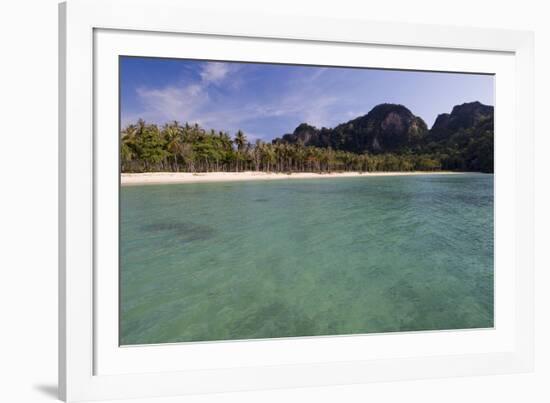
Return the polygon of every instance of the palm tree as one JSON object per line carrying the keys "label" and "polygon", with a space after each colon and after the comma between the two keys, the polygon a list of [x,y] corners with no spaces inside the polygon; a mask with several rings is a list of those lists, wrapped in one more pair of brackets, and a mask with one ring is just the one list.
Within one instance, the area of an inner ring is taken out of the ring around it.
{"label": "palm tree", "polygon": [[264,165],[267,170],[267,172],[271,172],[272,167],[276,162],[276,155],[274,146],[271,144],[265,144],[263,151]]}
{"label": "palm tree", "polygon": [[247,143],[247,139],[244,133],[240,130],[237,131],[234,141],[237,146],[238,151],[240,151],[244,148]]}
{"label": "palm tree", "polygon": [[234,143],[236,144],[237,148],[237,162],[236,167],[238,173],[239,170],[239,162],[241,153],[247,143],[247,139],[244,133],[239,129],[235,136]]}
{"label": "palm tree", "polygon": [[131,162],[135,157],[136,156],[129,143],[123,142],[121,144],[121,170],[124,171],[126,166],[131,163]]}
{"label": "palm tree", "polygon": [[322,147],[305,146],[301,143],[289,143],[282,140],[266,143],[258,139],[254,144],[249,143],[243,131],[239,129],[233,140],[228,133],[223,131],[206,130],[197,124],[186,124],[182,126],[176,121],[165,124],[161,129],[155,124],[149,124],[141,119],[135,123],[127,126],[120,132],[120,163],[122,172],[167,170],[192,172],[201,171],[240,171],[251,169],[258,171],[295,172],[293,171],[329,172],[335,170],[381,171],[438,170],[443,168],[452,169],[465,169],[467,165],[462,154],[455,150],[445,150],[444,154],[428,150],[414,150],[404,153],[358,154],[354,152]]}
{"label": "palm tree", "polygon": [[159,165],[164,161],[167,154],[167,152],[164,148],[165,143],[162,138],[160,131],[156,125],[147,125],[144,130],[140,138],[140,147],[141,157],[144,161],[146,170],[157,170]]}
{"label": "palm tree", "polygon": [[175,136],[167,143],[166,147],[167,151],[173,156],[174,162],[174,169],[177,173],[179,170],[178,157],[182,155],[183,153],[183,143],[181,140],[180,136]]}
{"label": "palm tree", "polygon": [[136,148],[136,137],[138,133],[138,126],[130,124],[121,132],[120,150],[121,154],[121,167],[122,171],[126,167],[137,157]]}
{"label": "palm tree", "polygon": [[173,170],[179,171],[178,158],[182,151],[183,144],[182,139],[182,135],[183,129],[176,120],[168,124],[165,125],[162,132],[164,138],[166,142],[166,149],[173,158]]}
{"label": "palm tree", "polygon": [[255,145],[253,151],[253,158],[255,166],[255,170],[258,171],[260,170],[260,165],[262,162],[264,144],[261,139],[256,139]]}

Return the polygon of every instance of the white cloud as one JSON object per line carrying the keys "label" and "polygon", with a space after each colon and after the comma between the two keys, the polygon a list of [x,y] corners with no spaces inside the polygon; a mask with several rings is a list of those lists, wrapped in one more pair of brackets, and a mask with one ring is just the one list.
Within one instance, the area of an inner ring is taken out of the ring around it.
{"label": "white cloud", "polygon": [[334,93],[334,91],[327,91],[326,84],[320,77],[328,70],[322,67],[309,76],[302,76],[292,82],[289,82],[285,90],[280,93],[270,102],[260,105],[255,106],[251,105],[244,110],[250,110],[253,116],[258,117],[275,117],[288,116],[299,117],[300,123],[305,122],[318,127],[329,127],[337,122],[338,117],[332,113],[333,107],[342,101],[342,96]]}
{"label": "white cloud", "polygon": [[[161,88],[137,88],[136,91],[139,100],[143,107],[143,112],[138,116],[148,121],[160,123],[173,120],[185,121],[202,124],[210,123],[214,117],[220,111],[211,111],[214,113],[204,113],[209,109],[210,101],[208,90],[210,84],[219,84],[226,79],[229,75],[237,70],[237,67],[227,63],[215,62],[205,62],[200,72],[200,80],[190,84],[172,85]],[[129,117],[124,119],[129,122]],[[131,114],[133,118],[137,114]]]}
{"label": "white cloud", "polygon": [[153,89],[139,88],[136,90],[140,100],[144,107],[144,118],[157,121],[161,119],[168,120],[188,120],[190,116],[194,116],[197,111],[208,102],[208,95],[203,86],[196,84],[189,85],[180,87],[174,86],[170,86],[159,89]]}
{"label": "white cloud", "polygon": [[202,64],[199,79],[192,83],[155,88],[140,88],[136,90],[141,106],[142,113],[134,113],[124,118],[124,123],[134,120],[137,115],[147,121],[161,124],[175,119],[181,122],[197,123],[208,129],[235,131],[239,129],[245,130],[250,139],[265,137],[266,133],[249,133],[245,128],[254,120],[264,118],[290,118],[298,124],[304,121],[319,127],[334,124],[335,115],[330,110],[342,100],[339,96],[329,95],[325,87],[327,83],[321,78],[326,69],[319,69],[312,74],[304,75],[282,85],[273,96],[262,100],[252,98],[244,99],[240,97],[226,96],[221,97],[216,88],[209,87],[218,86],[223,82],[224,88],[229,88],[233,91],[240,91],[234,82],[243,82],[247,77],[237,73],[241,66],[232,63],[208,62]]}
{"label": "white cloud", "polygon": [[229,64],[225,63],[217,62],[207,62],[203,67],[200,73],[201,78],[204,83],[208,84],[210,83],[217,84],[221,83],[232,70]]}

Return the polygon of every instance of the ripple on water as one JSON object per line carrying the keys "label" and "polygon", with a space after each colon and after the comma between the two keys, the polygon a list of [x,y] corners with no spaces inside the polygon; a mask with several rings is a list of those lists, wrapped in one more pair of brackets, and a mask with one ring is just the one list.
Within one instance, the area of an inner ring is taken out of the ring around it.
{"label": "ripple on water", "polygon": [[121,344],[132,344],[323,335],[353,334],[442,329],[484,328],[493,326],[493,197],[492,176],[462,175],[445,177],[428,176],[355,178],[215,184],[192,184],[151,187],[129,187],[121,189]]}
{"label": "ripple on water", "polygon": [[141,226],[142,231],[153,234],[159,234],[168,233],[171,235],[176,237],[182,241],[186,242],[202,240],[208,240],[214,237],[215,231],[212,227],[190,222],[163,222],[161,223],[154,223]]}

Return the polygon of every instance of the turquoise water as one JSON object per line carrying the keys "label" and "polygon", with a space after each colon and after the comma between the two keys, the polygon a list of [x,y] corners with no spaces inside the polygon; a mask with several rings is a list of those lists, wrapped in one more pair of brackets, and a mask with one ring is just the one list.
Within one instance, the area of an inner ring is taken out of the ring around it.
{"label": "turquoise water", "polygon": [[121,191],[121,344],[133,344],[351,334],[379,332],[480,328],[493,327],[493,175],[465,174],[264,181],[123,187]]}

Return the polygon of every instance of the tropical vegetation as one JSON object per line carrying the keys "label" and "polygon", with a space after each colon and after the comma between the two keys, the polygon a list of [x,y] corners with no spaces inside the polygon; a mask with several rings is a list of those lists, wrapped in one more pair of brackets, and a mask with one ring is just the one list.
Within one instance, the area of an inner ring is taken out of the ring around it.
{"label": "tropical vegetation", "polygon": [[144,172],[159,171],[182,172],[230,172],[253,171],[273,172],[392,171],[417,171],[452,170],[493,172],[493,129],[492,110],[481,109],[473,103],[455,107],[452,113],[440,115],[431,130],[427,130],[425,123],[401,105],[383,104],[374,108],[369,114],[331,129],[317,129],[306,124],[299,125],[295,131],[269,143],[261,140],[249,141],[246,134],[239,129],[233,136],[225,131],[207,130],[197,124],[181,123],[175,121],[159,126],[141,120],[122,129],[120,151],[122,172]]}

